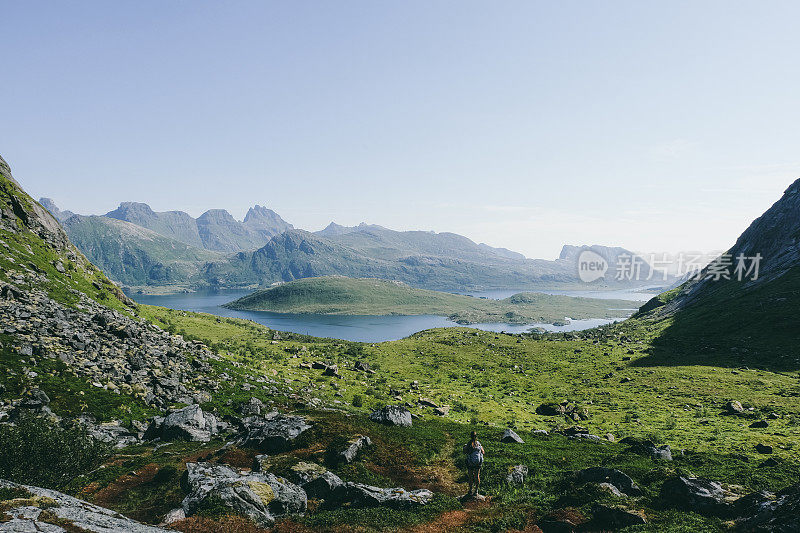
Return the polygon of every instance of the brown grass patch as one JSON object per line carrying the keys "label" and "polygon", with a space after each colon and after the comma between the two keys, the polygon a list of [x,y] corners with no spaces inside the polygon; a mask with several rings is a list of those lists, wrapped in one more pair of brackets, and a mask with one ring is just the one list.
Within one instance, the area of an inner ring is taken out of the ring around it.
{"label": "brown grass patch", "polygon": [[121,476],[102,489],[96,492],[94,498],[95,503],[102,506],[108,506],[118,502],[121,494],[133,488],[148,482],[152,481],[159,469],[159,465],[153,463],[149,463],[140,469],[135,475],[125,474]]}
{"label": "brown grass patch", "polygon": [[186,533],[265,533],[271,530],[261,528],[248,519],[236,516],[226,516],[215,520],[202,517],[194,516],[176,522],[170,525],[169,528]]}

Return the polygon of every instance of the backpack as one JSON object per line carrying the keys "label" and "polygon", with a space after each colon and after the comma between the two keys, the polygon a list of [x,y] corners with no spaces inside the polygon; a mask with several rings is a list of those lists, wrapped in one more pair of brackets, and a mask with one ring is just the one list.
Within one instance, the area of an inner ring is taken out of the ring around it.
{"label": "backpack", "polygon": [[479,442],[477,442],[475,447],[471,446],[471,441],[464,446],[464,451],[467,455],[467,464],[469,468],[477,468],[481,466],[484,459],[481,446]]}

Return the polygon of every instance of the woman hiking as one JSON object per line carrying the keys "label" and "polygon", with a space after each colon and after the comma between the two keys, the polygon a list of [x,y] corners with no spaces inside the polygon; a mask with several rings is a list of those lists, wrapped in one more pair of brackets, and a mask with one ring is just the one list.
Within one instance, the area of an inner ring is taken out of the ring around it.
{"label": "woman hiking", "polygon": [[[463,452],[467,456],[466,461],[468,470],[469,490],[467,497],[472,497],[479,498],[478,490],[480,482],[480,471],[483,463],[485,451],[481,444],[477,439],[477,433],[473,430],[470,437],[470,441],[464,445]],[[473,491],[473,484],[474,486],[474,494]]]}

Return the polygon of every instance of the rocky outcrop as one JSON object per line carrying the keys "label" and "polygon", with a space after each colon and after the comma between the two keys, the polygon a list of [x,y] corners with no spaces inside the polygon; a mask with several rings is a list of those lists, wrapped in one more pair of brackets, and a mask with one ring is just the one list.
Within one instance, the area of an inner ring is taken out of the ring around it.
{"label": "rocky outcrop", "polygon": [[187,517],[201,509],[204,503],[209,504],[220,503],[249,518],[258,524],[264,526],[271,526],[277,518],[305,512],[307,504],[307,494],[298,486],[284,479],[269,473],[255,473],[241,474],[226,465],[203,463],[187,463],[187,471],[184,483],[189,493],[183,501],[182,506]]}
{"label": "rocky outcrop", "polygon": [[349,441],[345,448],[337,453],[335,457],[336,462],[340,462],[348,464],[355,460],[358,454],[364,449],[372,445],[371,439],[367,436],[359,435]]}
{"label": "rocky outcrop", "polygon": [[741,498],[744,500],[749,498],[748,505],[738,513],[739,518],[736,527],[738,531],[763,533],[772,532],[800,532],[800,484],[794,484],[779,492],[773,500],[769,494],[759,493]]}
{"label": "rocky outcrop", "polygon": [[412,419],[410,411],[404,407],[400,406],[390,405],[374,411],[370,414],[370,418],[372,421],[387,425],[408,427],[412,426]]}
{"label": "rocky outcrop", "polygon": [[529,471],[527,466],[521,465],[516,465],[509,471],[506,477],[506,482],[514,486],[519,486],[523,485]]}
{"label": "rocky outcrop", "polygon": [[115,512],[53,490],[13,483],[0,479],[0,488],[12,490],[20,495],[14,499],[4,501],[0,507],[0,532],[45,532],[50,533],[71,532],[124,533],[159,533],[167,530],[143,524],[127,518]]}
{"label": "rocky outcrop", "polygon": [[272,453],[285,451],[291,448],[297,438],[313,426],[302,416],[286,415],[274,411],[264,416],[254,416],[246,418],[242,421],[245,428],[245,434],[241,440],[241,446],[253,448],[265,453]]}

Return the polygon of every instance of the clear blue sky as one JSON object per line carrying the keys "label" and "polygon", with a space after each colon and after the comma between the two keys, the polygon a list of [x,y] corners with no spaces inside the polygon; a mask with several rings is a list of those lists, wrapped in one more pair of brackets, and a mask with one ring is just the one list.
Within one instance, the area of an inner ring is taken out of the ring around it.
{"label": "clear blue sky", "polygon": [[333,220],[347,225],[365,221],[394,228],[451,231],[535,257],[554,257],[563,243],[621,245],[641,252],[724,249],[800,175],[800,3],[731,1],[495,2],[437,1],[203,2],[197,1],[49,2],[5,0],[0,5],[3,24],[0,151],[31,195],[53,197],[61,207],[84,213],[104,213],[125,200],[148,202],[155,210],[180,209],[198,215],[208,208],[226,208],[239,219],[251,204],[268,205],[298,227],[315,230]]}

